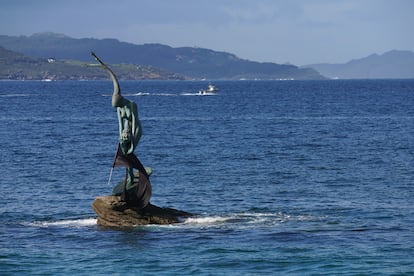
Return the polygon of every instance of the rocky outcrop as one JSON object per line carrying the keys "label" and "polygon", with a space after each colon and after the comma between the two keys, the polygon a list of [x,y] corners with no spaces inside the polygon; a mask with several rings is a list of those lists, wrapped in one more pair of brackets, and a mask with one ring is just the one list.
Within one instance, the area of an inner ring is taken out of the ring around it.
{"label": "rocky outcrop", "polygon": [[170,208],[163,208],[155,206],[150,203],[145,208],[141,209],[131,206],[126,203],[121,201],[119,196],[100,196],[95,199],[92,205],[93,209],[98,214],[97,224],[102,226],[113,227],[129,227],[141,225],[156,224],[162,225],[169,224],[179,223],[181,218],[190,217],[192,214],[182,211]]}

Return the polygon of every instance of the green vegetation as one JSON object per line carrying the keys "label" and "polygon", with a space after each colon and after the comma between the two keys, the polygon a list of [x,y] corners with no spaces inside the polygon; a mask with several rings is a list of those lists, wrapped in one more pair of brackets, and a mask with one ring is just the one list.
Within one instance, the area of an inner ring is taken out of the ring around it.
{"label": "green vegetation", "polygon": [[152,78],[160,73],[163,78],[171,78],[159,72],[154,67],[179,74],[194,79],[294,79],[325,79],[316,70],[308,68],[300,68],[290,64],[263,63],[242,59],[233,54],[195,47],[181,47],[175,48],[160,44],[148,44],[138,45],[119,41],[115,39],[99,39],[87,38],[77,39],[62,35],[50,33],[41,33],[30,36],[10,36],[0,35],[0,46],[29,56],[38,58],[53,57],[59,60],[80,60],[88,63],[92,60],[89,53],[93,50],[107,62],[113,64],[138,64],[152,67],[141,66],[136,70],[141,70],[145,78]]}
{"label": "green vegetation", "polygon": [[[84,62],[72,60],[56,60],[52,58],[33,58],[0,47],[0,79],[17,80],[40,80],[44,79],[57,80],[89,80],[108,79],[107,74],[100,68],[94,64],[88,64]],[[129,64],[117,64],[111,66],[116,73],[119,79],[139,80],[146,79],[185,79],[181,75],[169,72],[155,67]]]}

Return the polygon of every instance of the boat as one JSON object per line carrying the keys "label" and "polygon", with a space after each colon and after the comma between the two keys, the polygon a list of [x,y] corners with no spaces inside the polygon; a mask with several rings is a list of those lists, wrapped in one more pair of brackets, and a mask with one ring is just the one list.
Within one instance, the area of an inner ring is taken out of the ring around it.
{"label": "boat", "polygon": [[218,91],[218,90],[214,85],[210,84],[209,84],[207,88],[208,89],[203,89],[199,90],[199,95],[213,95],[217,93]]}

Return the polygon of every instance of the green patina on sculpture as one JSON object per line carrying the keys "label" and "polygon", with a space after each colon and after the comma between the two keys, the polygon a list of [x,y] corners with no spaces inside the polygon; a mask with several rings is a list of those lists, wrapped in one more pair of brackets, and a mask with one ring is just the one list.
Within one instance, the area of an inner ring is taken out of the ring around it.
{"label": "green patina on sculpture", "polygon": [[155,224],[164,224],[179,223],[183,217],[189,217],[193,214],[170,208],[161,208],[154,205],[149,202],[152,192],[152,188],[148,177],[151,173],[151,169],[144,167],[134,153],[142,134],[141,124],[138,117],[138,108],[135,102],[125,99],[121,94],[119,83],[115,75],[109,67],[104,63],[93,53],[91,54],[109,74],[113,83],[114,89],[112,97],[112,107],[116,106],[119,124],[119,140],[117,152],[112,166],[122,166],[126,167],[126,174],[125,179],[114,188],[111,196],[102,196],[95,198],[92,206],[98,216],[97,221],[98,225],[109,227],[129,227],[138,225]]}
{"label": "green patina on sculpture", "polygon": [[[113,166],[126,166],[126,178],[114,188],[113,195],[121,195],[121,200],[139,208],[143,208],[148,205],[151,194],[151,184],[149,180],[150,169],[145,169],[134,153],[142,134],[142,129],[138,114],[138,108],[136,103],[125,98],[121,94],[119,83],[114,73],[93,51],[92,55],[109,74],[112,81],[114,89],[112,97],[112,106],[117,108],[117,112],[119,125],[119,143],[117,153],[114,161]],[[135,168],[139,171],[137,173],[133,172]]]}

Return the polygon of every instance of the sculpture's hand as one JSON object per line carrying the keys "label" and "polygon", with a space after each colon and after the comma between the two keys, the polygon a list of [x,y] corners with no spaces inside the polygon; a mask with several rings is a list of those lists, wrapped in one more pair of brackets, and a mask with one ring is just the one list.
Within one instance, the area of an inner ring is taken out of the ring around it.
{"label": "sculpture's hand", "polygon": [[106,66],[94,52],[91,52],[91,54],[101,65]]}

